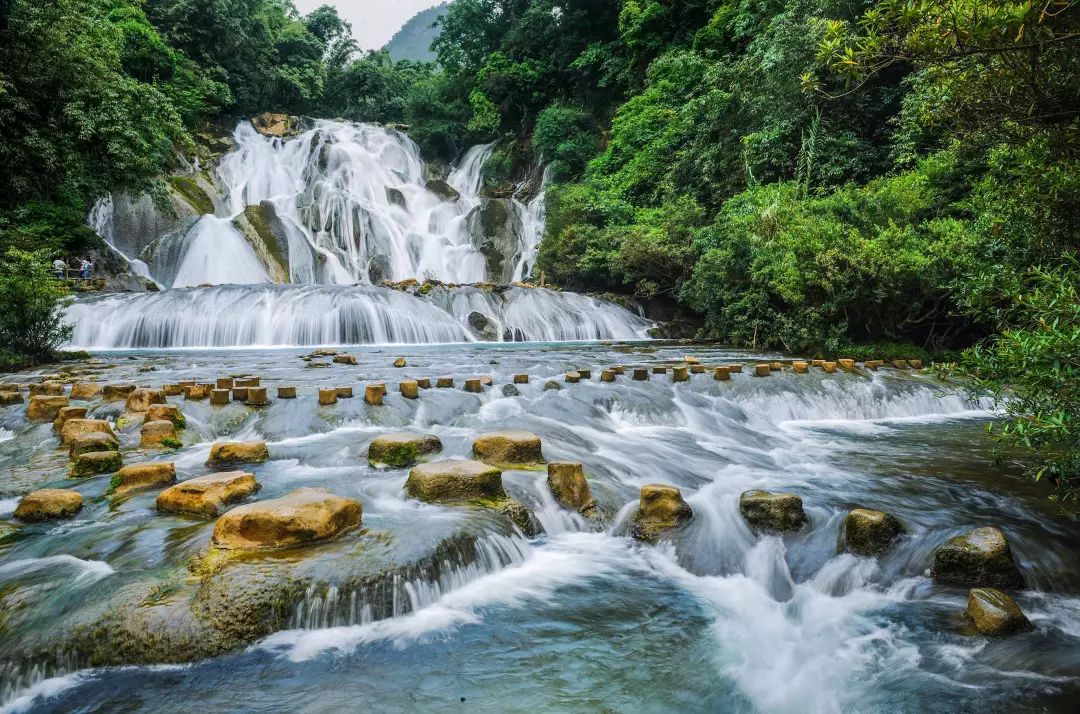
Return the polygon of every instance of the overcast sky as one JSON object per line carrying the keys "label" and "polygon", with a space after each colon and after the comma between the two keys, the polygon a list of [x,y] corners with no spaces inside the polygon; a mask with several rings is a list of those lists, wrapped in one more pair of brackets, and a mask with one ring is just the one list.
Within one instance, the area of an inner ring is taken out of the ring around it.
{"label": "overcast sky", "polygon": [[296,6],[303,15],[322,5],[328,4],[336,7],[340,16],[351,23],[354,35],[362,49],[377,49],[385,45],[407,20],[421,10],[440,4],[444,0],[294,0]]}

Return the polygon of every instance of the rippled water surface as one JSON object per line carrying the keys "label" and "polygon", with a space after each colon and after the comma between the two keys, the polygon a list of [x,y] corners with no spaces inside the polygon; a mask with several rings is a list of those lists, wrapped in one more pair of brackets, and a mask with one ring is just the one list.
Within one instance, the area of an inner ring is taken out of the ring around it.
{"label": "rippled water surface", "polygon": [[[752,356],[702,347],[513,344],[350,349],[360,364],[312,368],[298,358],[310,350],[267,350],[106,353],[81,368],[104,380],[150,385],[247,373],[261,375],[266,385],[296,384],[301,397],[259,409],[171,399],[189,418],[182,450],[170,456],[181,479],[203,474],[211,441],[265,438],[272,459],[251,469],[263,486],[258,499],[281,496],[299,486],[324,487],[364,504],[364,529],[325,545],[257,557],[235,566],[256,574],[287,566],[304,584],[266,635],[238,650],[190,663],[181,651],[168,662],[95,668],[77,634],[138,592],[147,613],[182,605],[199,587],[185,567],[208,544],[212,523],[157,514],[152,491],[112,505],[104,497],[109,477],[70,481],[50,426],[25,422],[23,407],[0,407],[0,678],[4,711],[337,711],[647,711],[840,712],[1075,711],[1080,663],[1080,538],[1040,489],[1007,468],[990,465],[982,426],[991,416],[924,373],[886,369],[874,373],[737,375],[718,383],[707,372],[675,385],[668,374],[601,384],[597,374],[603,365],[671,364],[689,351],[708,365],[752,360]],[[542,436],[546,459],[583,462],[594,495],[611,516],[602,530],[555,505],[540,470],[505,471],[506,489],[535,513],[546,534],[528,539],[496,513],[419,503],[404,496],[405,470],[374,470],[364,456],[374,435],[403,427],[437,434],[447,457],[468,457],[474,436],[498,428],[526,429]],[[1029,586],[1016,597],[1036,631],[999,641],[964,634],[965,590],[937,585],[925,575],[934,549],[959,531],[992,524],[1005,530]],[[695,512],[691,524],[652,547],[625,535],[642,484],[677,484]],[[738,512],[738,494],[755,487],[801,494],[812,525],[786,538],[754,536]],[[855,505],[889,511],[902,521],[908,534],[877,560],[838,553],[838,528]],[[47,485],[75,488],[87,498],[83,511],[71,521],[19,526],[11,517],[19,494]],[[432,389],[410,402],[396,393],[398,379],[492,374],[495,385],[481,394]],[[366,406],[361,397],[320,408],[314,395],[318,386],[362,385],[377,379],[390,387],[385,407]],[[167,458],[138,449],[138,425],[123,417],[122,405],[91,402],[91,415],[117,420],[126,463]],[[591,380],[546,391],[545,381],[577,367],[594,369]],[[502,387],[519,371],[533,375],[517,396],[503,396]],[[356,577],[390,571],[377,589],[352,587]],[[410,362],[403,370],[389,366],[398,354]],[[32,381],[25,373],[4,381]]]}

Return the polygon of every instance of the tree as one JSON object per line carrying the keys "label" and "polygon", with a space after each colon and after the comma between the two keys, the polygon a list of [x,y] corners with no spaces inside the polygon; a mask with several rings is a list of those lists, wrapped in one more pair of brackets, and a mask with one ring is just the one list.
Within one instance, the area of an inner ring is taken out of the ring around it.
{"label": "tree", "polygon": [[50,359],[58,347],[70,337],[71,329],[64,321],[64,299],[68,293],[61,282],[53,277],[48,264],[50,255],[46,251],[32,252],[10,249],[0,261],[0,304],[4,304],[4,310],[0,312],[0,343],[3,347],[0,357],[4,362],[17,364],[21,362],[33,364]]}

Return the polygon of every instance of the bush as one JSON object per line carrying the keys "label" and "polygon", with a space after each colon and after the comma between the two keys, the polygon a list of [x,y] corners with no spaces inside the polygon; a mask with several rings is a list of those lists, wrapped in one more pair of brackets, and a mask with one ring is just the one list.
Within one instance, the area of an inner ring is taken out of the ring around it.
{"label": "bush", "polygon": [[51,359],[60,345],[71,337],[71,327],[64,323],[64,300],[67,292],[61,281],[53,277],[49,263],[49,254],[43,251],[32,252],[10,249],[0,263],[0,302],[5,308],[0,314],[0,342],[5,353],[2,358],[8,363],[36,364]]}
{"label": "bush", "polygon": [[572,179],[581,175],[588,161],[594,157],[599,149],[599,140],[593,119],[584,109],[573,105],[555,104],[542,111],[537,119],[532,138],[534,150],[550,167],[553,180],[560,181]]}

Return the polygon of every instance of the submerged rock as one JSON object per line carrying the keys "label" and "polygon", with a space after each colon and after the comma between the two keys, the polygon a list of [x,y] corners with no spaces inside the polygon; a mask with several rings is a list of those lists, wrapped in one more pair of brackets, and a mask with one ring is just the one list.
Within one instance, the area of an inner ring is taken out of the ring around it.
{"label": "submerged rock", "polygon": [[792,493],[775,493],[762,490],[751,490],[741,494],[739,504],[740,512],[753,529],[768,533],[783,533],[797,530],[805,524],[807,520],[801,497]]}
{"label": "submerged rock", "polygon": [[176,484],[159,494],[156,501],[157,510],[162,512],[184,514],[207,518],[217,516],[225,506],[241,501],[258,491],[260,487],[253,474],[240,471],[232,471],[201,476]]}
{"label": "submerged rock", "polygon": [[115,497],[122,497],[137,491],[173,484],[176,480],[174,463],[168,462],[147,462],[125,466],[118,471],[111,479],[108,494]]}
{"label": "submerged rock", "polygon": [[552,462],[548,464],[547,483],[556,501],[563,507],[584,514],[595,512],[596,504],[585,476],[582,463]]}
{"label": "submerged rock", "polygon": [[875,510],[858,508],[850,511],[845,520],[844,531],[845,546],[848,551],[857,555],[872,556],[884,552],[889,546],[903,531],[903,527],[897,519],[886,513]]}
{"label": "submerged rock", "polygon": [[21,499],[14,513],[15,518],[25,522],[36,522],[54,519],[68,518],[73,516],[80,511],[83,505],[83,496],[76,491],[65,489],[42,489],[28,494]]}
{"label": "submerged rock", "polygon": [[1023,586],[1023,578],[1013,558],[1009,543],[1003,532],[994,527],[981,527],[951,538],[935,551],[931,574],[935,580],[949,584],[980,588],[987,587],[1014,588]]}
{"label": "submerged rock", "polygon": [[530,510],[520,502],[515,500],[510,500],[505,503],[499,511],[507,516],[521,531],[526,537],[534,537],[543,532],[543,529]]}
{"label": "submerged rock", "polygon": [[438,437],[428,434],[420,434],[408,432],[394,432],[376,437],[369,445],[368,454],[369,463],[373,466],[407,467],[413,465],[423,456],[441,451],[443,447]]}
{"label": "submerged rock", "polygon": [[415,466],[410,472],[405,485],[406,491],[410,496],[424,501],[436,503],[452,503],[456,502],[504,500],[506,496],[502,482],[502,473],[500,469],[478,461],[468,460],[444,460]]}
{"label": "submerged rock", "polygon": [[360,525],[362,516],[362,506],[359,500],[339,497],[323,489],[301,488],[283,497],[236,507],[227,512],[218,519],[213,532],[213,543],[220,548],[233,549],[269,548],[302,545],[335,537]]}
{"label": "submerged rock", "polygon": [[528,464],[539,463],[543,461],[541,440],[538,436],[530,432],[514,430],[506,430],[480,435],[473,441],[473,456],[486,463],[503,464]]}
{"label": "submerged rock", "polygon": [[970,591],[965,615],[971,620],[979,633],[990,636],[1001,636],[1033,630],[1032,624],[1012,598],[999,590],[992,588],[977,588]]}
{"label": "submerged rock", "polygon": [[251,441],[249,442],[216,442],[212,445],[209,457],[206,465],[210,467],[225,467],[238,464],[249,463],[261,463],[267,461],[270,455],[265,441]]}
{"label": "submerged rock", "polygon": [[679,527],[689,522],[693,516],[693,510],[683,498],[681,492],[677,487],[661,484],[649,484],[641,487],[638,510],[630,530],[635,538],[648,542],[654,542],[665,532]]}

